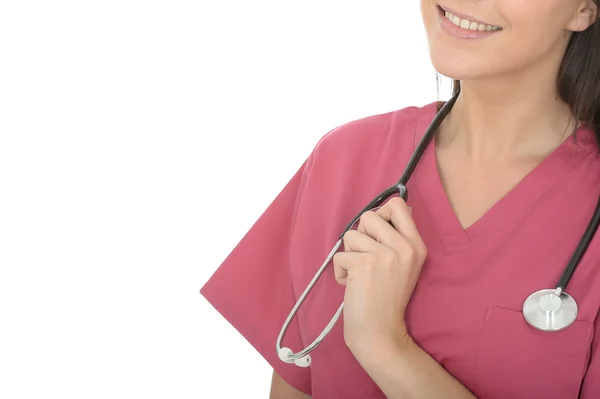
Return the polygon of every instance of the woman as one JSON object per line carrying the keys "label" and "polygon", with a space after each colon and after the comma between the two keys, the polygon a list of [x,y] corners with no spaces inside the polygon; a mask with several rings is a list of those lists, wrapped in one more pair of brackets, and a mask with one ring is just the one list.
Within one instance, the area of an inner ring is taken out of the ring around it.
{"label": "woman", "polygon": [[444,0],[420,2],[434,67],[442,74],[460,81],[460,92],[451,110],[434,134],[408,183],[408,203],[397,197],[361,217],[357,228],[345,234],[342,248],[303,304],[286,333],[283,345],[297,352],[314,341],[344,300],[343,319],[313,352],[310,368],[284,363],[278,357],[274,346],[283,322],[347,224],[366,203],[398,179],[439,108],[439,104],[412,107],[347,123],[324,136],[292,179],[200,292],[237,328],[274,368],[271,398],[573,398],[600,399],[600,237],[594,237],[569,284],[568,293],[576,299],[580,310],[571,326],[555,332],[540,331],[527,324],[522,312],[523,301],[534,291],[554,287],[592,217],[600,192],[600,154],[596,137],[600,136],[600,24],[596,23],[600,0]]}

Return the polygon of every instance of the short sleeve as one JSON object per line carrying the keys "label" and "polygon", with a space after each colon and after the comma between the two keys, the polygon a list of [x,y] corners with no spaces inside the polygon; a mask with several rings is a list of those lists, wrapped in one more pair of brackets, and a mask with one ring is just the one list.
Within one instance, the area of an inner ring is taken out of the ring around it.
{"label": "short sleeve", "polygon": [[592,345],[590,361],[581,389],[579,399],[596,399],[600,398],[600,313],[595,322],[595,329],[594,327],[595,334]]}
{"label": "short sleeve", "polygon": [[[297,389],[310,395],[311,391],[311,382],[310,369],[282,362],[278,357],[276,351],[276,341],[281,328],[296,301],[291,277],[289,256],[298,204],[311,167],[312,154],[303,164],[266,210],[259,218],[203,287],[200,292],[212,305],[265,359],[284,380]],[[304,347],[301,339],[299,325],[295,316],[287,329],[284,341],[286,346],[297,348]]]}

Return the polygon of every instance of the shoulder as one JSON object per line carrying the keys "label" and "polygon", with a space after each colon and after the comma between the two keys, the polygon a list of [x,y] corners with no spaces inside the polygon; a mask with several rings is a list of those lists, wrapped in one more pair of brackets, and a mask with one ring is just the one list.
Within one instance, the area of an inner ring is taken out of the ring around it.
{"label": "shoulder", "polygon": [[392,135],[401,136],[407,140],[414,132],[419,113],[419,107],[413,106],[405,108],[375,115],[371,115],[347,122],[333,129],[323,136],[315,148],[318,150],[324,148],[342,146],[345,148],[351,147],[363,148],[364,143],[382,140]]}
{"label": "shoulder", "polygon": [[412,153],[423,130],[422,126],[427,126],[431,121],[437,110],[436,102],[421,106],[411,106],[380,114],[371,115],[347,122],[331,130],[321,138],[313,150],[312,161],[322,163],[340,162],[347,158],[355,163],[360,163],[385,158],[388,153],[394,157],[402,157],[404,153],[408,156]]}
{"label": "shoulder", "polygon": [[347,202],[350,197],[357,203],[346,203],[351,212],[388,185],[397,180],[401,171],[406,167],[418,142],[436,114],[437,104],[433,103],[421,107],[413,106],[389,112],[360,118],[341,125],[325,134],[314,148],[304,167],[301,189],[305,204],[323,203],[323,198],[336,198],[343,195]]}

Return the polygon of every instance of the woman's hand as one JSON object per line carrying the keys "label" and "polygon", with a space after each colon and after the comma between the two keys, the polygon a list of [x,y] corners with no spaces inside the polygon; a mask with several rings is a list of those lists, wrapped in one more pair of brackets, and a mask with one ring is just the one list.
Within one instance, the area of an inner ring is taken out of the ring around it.
{"label": "woman's hand", "polygon": [[357,230],[350,230],[344,235],[343,242],[345,251],[336,253],[333,259],[336,279],[338,283],[346,286],[344,302],[344,336],[346,344],[353,352],[365,349],[368,353],[371,348],[393,345],[408,337],[404,319],[405,310],[415,286],[427,253],[426,247],[419,234],[411,216],[411,210],[401,198],[393,198],[377,211],[369,211],[362,215]]}

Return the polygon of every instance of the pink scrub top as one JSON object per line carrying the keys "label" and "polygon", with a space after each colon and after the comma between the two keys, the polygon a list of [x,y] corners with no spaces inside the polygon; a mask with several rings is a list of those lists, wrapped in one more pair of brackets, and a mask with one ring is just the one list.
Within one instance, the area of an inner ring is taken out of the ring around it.
{"label": "pink scrub top", "polygon": [[[554,287],[590,220],[600,193],[600,158],[590,130],[580,128],[575,139],[568,139],[470,228],[462,228],[446,196],[438,172],[433,142],[428,146],[407,186],[412,215],[429,251],[406,314],[407,327],[414,341],[479,398],[600,398],[600,232],[592,241],[566,290],[576,299],[580,310],[574,325],[557,332],[541,332],[527,325],[522,313],[523,301],[534,291]],[[332,248],[341,232],[357,213],[380,192],[398,180],[418,142],[436,114],[436,102],[422,107],[411,107],[350,122],[327,133],[295,175],[199,292],[254,346],[284,380],[297,389],[317,399],[351,399],[384,398],[383,394],[355,359],[343,341],[342,317],[322,343],[311,354],[313,363],[309,369],[281,362],[276,353],[276,339],[286,317]],[[315,286],[288,329],[282,345],[296,352],[310,344],[322,331],[343,300],[344,288],[336,283],[331,265]]]}

